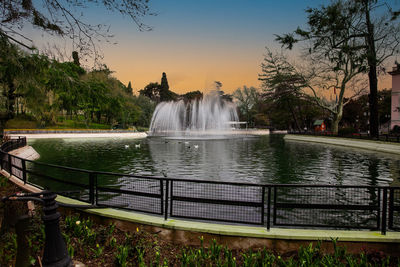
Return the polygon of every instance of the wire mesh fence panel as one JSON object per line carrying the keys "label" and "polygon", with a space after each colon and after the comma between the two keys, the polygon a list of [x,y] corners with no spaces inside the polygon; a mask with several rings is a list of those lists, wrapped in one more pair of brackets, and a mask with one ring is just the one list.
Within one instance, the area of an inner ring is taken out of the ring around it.
{"label": "wire mesh fence panel", "polygon": [[293,187],[277,187],[274,192],[274,224],[285,226],[312,226],[338,228],[354,228],[375,229],[379,228],[380,204],[379,188],[365,187],[309,187],[295,186]]}
{"label": "wire mesh fence panel", "polygon": [[31,162],[26,162],[27,182],[31,184],[40,186],[41,188],[53,191],[61,195],[63,195],[79,200],[87,202],[89,201],[89,174],[83,171],[63,168],[56,166],[51,166],[43,164]]}
{"label": "wire mesh fence panel", "polygon": [[144,212],[156,214],[163,214],[163,184],[162,180],[147,178],[142,178],[128,177],[123,175],[107,174],[97,174],[97,204]]}
{"label": "wire mesh fence panel", "polygon": [[11,157],[11,174],[20,179],[23,179],[22,160],[22,159],[12,156]]}
{"label": "wire mesh fence panel", "polygon": [[391,189],[390,192],[389,203],[390,201],[389,208],[389,229],[398,230],[400,230],[400,188],[395,188],[397,189]]}
{"label": "wire mesh fence panel", "polygon": [[262,186],[208,183],[192,181],[171,181],[171,192],[170,213],[171,217],[176,217],[198,219],[219,221],[243,223],[254,224],[263,224],[263,201],[264,199]]}

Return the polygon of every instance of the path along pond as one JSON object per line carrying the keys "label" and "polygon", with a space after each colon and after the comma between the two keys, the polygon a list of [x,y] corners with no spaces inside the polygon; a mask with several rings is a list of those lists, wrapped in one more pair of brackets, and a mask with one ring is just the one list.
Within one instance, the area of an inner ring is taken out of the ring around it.
{"label": "path along pond", "polygon": [[[171,140],[160,138],[130,139],[41,139],[31,140],[30,143],[40,155],[40,162],[91,170],[150,176],[233,182],[259,183],[266,184],[314,184],[347,185],[400,186],[400,156],[364,150],[319,144],[288,141],[284,140],[282,135],[258,136],[216,140]],[[126,184],[126,180],[117,179],[106,181],[115,185]],[[36,169],[40,166],[30,166]]]}

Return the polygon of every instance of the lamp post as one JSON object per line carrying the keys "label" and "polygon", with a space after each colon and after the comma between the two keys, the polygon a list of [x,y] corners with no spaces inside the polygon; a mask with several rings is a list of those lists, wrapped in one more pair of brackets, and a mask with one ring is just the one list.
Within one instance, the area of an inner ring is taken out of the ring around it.
{"label": "lamp post", "polygon": [[58,206],[56,200],[57,195],[50,191],[41,191],[43,192],[30,194],[16,195],[12,195],[8,197],[4,197],[2,201],[12,200],[27,201],[31,200],[42,203],[44,214],[42,218],[45,226],[45,239],[44,250],[42,260],[43,266],[52,267],[69,267],[73,265],[72,261],[68,253],[67,248],[59,227],[59,220],[61,216],[57,209]]}

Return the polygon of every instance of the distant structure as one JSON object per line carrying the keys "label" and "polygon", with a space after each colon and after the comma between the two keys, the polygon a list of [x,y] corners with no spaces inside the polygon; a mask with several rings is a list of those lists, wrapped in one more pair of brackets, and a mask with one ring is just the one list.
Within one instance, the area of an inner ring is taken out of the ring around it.
{"label": "distant structure", "polygon": [[393,129],[396,125],[400,127],[400,65],[395,66],[397,67],[393,67],[393,71],[389,72],[390,75],[392,75],[392,84],[391,103],[391,114],[390,129]]}
{"label": "distant structure", "polygon": [[326,128],[326,126],[324,120],[320,119],[322,120],[316,120],[313,125],[314,127],[314,131],[317,132],[325,132]]}

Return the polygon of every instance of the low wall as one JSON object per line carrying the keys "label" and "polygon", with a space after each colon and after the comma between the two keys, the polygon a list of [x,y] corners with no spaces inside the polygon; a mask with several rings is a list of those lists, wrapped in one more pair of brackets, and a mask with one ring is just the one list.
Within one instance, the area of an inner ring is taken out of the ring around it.
{"label": "low wall", "polygon": [[[144,132],[107,132],[85,133],[61,133],[57,132],[59,133],[44,133],[24,134],[24,136],[28,139],[38,139],[61,138],[73,138],[77,139],[86,138],[146,138],[147,134]],[[9,136],[19,136],[19,134],[9,134]]]}
{"label": "low wall", "polygon": [[400,156],[400,144],[396,143],[392,143],[377,141],[362,140],[341,138],[337,137],[314,136],[300,135],[293,135],[289,134],[284,136],[285,141],[295,141],[310,142],[341,146],[350,147],[361,149],[365,149],[375,151],[388,153],[399,154]]}

